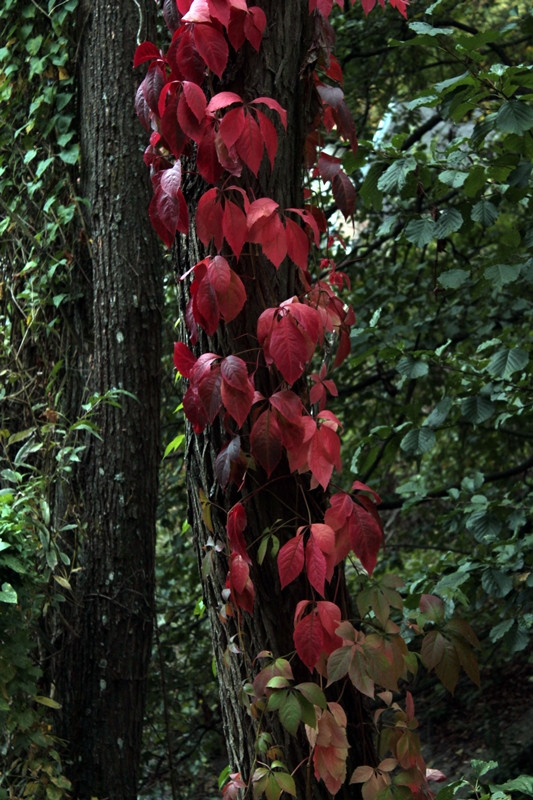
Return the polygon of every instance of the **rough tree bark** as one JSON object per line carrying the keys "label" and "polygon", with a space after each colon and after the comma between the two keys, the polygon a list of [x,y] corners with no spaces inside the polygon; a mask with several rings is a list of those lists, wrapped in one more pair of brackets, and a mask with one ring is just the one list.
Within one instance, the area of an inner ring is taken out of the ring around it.
{"label": "rough tree bark", "polygon": [[[288,112],[288,134],[281,131],[274,170],[262,169],[258,182],[248,173],[242,177],[258,196],[272,197],[282,208],[303,206],[302,172],[304,142],[312,111],[313,21],[309,15],[308,0],[294,0],[290,3],[265,0],[259,3],[267,15],[267,27],[259,55],[246,47],[227,71],[219,90],[237,91],[246,101],[262,95],[274,97]],[[258,670],[252,661],[261,650],[271,650],[276,657],[293,653],[293,616],[296,602],[310,594],[305,578],[281,591],[275,559],[267,557],[259,569],[255,561],[251,574],[256,594],[253,618],[245,612],[239,624],[234,619],[222,624],[218,614],[227,571],[226,557],[217,555],[203,577],[205,601],[209,611],[218,674],[225,735],[231,768],[248,778],[254,769],[257,722],[248,714],[242,700],[242,686]],[[242,256],[234,268],[240,273],[249,294],[245,308],[233,323],[221,327],[213,338],[202,337],[198,352],[215,352],[223,357],[233,352],[254,363],[257,354],[256,323],[261,312],[298,293],[297,269],[285,263],[277,272],[260,252]],[[324,497],[320,491],[310,492],[305,480],[290,474],[286,463],[276,469],[268,481],[260,470],[249,472],[243,493],[248,521],[247,540],[249,551],[254,556],[261,534],[273,526],[282,543],[295,534],[296,525],[305,524],[309,508],[324,511]],[[200,565],[210,552],[210,535],[203,521],[199,490],[210,500],[215,539],[225,540],[226,513],[241,496],[230,490],[222,492],[215,479],[215,458],[228,437],[216,423],[199,436],[188,431],[187,474],[190,518]],[[349,769],[361,763],[375,763],[372,738],[360,696],[354,690],[347,734],[351,745]],[[275,743],[284,747],[284,760],[291,771],[308,757],[309,747],[302,735],[298,740],[288,735],[275,717],[267,723]],[[181,275],[205,255],[193,234],[182,238],[178,247],[178,270]],[[311,785],[305,764],[295,775],[298,798],[324,800],[330,796],[323,783]],[[345,618],[351,617],[343,572],[338,570],[327,598],[339,603]],[[269,383],[269,370],[258,368],[254,378],[256,388],[269,396],[276,388]],[[194,195],[196,201],[202,189],[192,186],[184,190],[194,213]],[[296,680],[310,680],[308,669],[293,662]],[[232,640],[244,652],[235,655],[227,649]],[[358,790],[353,786],[337,797],[358,796]],[[186,328],[182,312],[182,330]]]}
{"label": "rough tree bark", "polygon": [[[114,0],[82,0],[79,12],[79,79],[78,86],[82,172],[80,194],[87,199],[86,226],[88,258],[83,270],[88,277],[84,290],[91,330],[81,331],[80,338],[91,341],[83,346],[89,394],[118,389],[130,393],[118,396],[119,406],[103,402],[96,418],[100,438],[92,437],[75,485],[77,512],[83,524],[79,545],[78,572],[70,602],[63,605],[66,622],[58,639],[53,671],[57,697],[62,706],[58,733],[66,742],[67,773],[73,783],[75,798],[93,797],[132,800],[136,797],[147,671],[151,647],[154,585],[154,549],[159,453],[161,299],[162,275],[160,254],[146,214],[150,193],[142,156],[142,137],[133,108],[137,78],[131,68],[138,37],[154,35],[146,26],[153,18],[154,4],[148,0],[119,3]],[[74,370],[66,379],[76,382]]]}

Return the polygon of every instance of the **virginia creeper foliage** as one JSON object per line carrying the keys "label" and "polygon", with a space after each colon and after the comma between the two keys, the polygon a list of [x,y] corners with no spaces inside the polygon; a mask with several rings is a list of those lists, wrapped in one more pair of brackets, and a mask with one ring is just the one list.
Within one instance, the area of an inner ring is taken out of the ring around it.
{"label": "virginia creeper foliage", "polygon": [[[242,489],[247,470],[259,469],[267,482],[284,458],[291,473],[306,475],[310,491],[320,488],[330,500],[323,516],[298,525],[276,554],[281,590],[305,573],[309,592],[295,606],[293,639],[296,655],[309,670],[310,681],[295,685],[290,661],[266,651],[252,656],[264,662],[249,690],[251,713],[276,712],[291,735],[304,723],[314,775],[335,795],[347,779],[362,784],[365,800],[372,798],[392,783],[419,796],[428,792],[410,695],[405,711],[392,699],[399,682],[417,669],[397,626],[390,618],[390,608],[401,608],[400,582],[390,575],[358,595],[359,617],[373,620],[368,629],[357,629],[325,595],[337,567],[352,553],[371,577],[383,539],[378,493],[356,480],[351,492],[331,491],[333,474],[341,472],[340,444],[341,422],[327,407],[328,398],[338,393],[329,373],[347,357],[355,315],[338,294],[348,280],[329,257],[319,258],[320,245],[328,238],[324,213],[310,201],[304,208],[282,208],[274,198],[254,195],[253,178],[275,164],[280,136],[289,135],[286,110],[271,96],[246,99],[231,91],[213,92],[213,76],[220,80],[232,58],[246,43],[258,52],[267,23],[263,10],[242,0],[165,0],[163,13],[173,39],[166,53],[148,41],[138,47],[134,66],[148,61],[148,69],[135,98],[137,115],[151,137],[144,161],[150,168],[154,193],[149,212],[154,228],[169,248],[178,233],[189,232],[189,212],[182,188],[183,156],[207,185],[196,206],[195,232],[209,254],[192,268],[186,319],[192,348],[200,342],[200,328],[209,336],[244,312],[254,285],[239,276],[239,262],[259,251],[276,271],[289,262],[302,292],[261,311],[255,331],[257,350],[223,355],[212,352],[195,353],[182,341],[175,345],[174,364],[188,383],[182,406],[196,435],[219,419],[229,438],[216,459],[216,477],[222,489]],[[334,202],[345,217],[352,216],[357,196],[340,160],[324,151],[325,136],[337,135],[348,148],[357,149],[356,130],[342,92],[342,71],[328,44],[314,76],[318,112],[308,136],[305,157],[310,176],[330,184]],[[392,757],[346,775],[348,744],[341,686],[347,679],[366,696],[379,698],[376,725],[386,708],[391,722],[381,736]],[[250,571],[252,560],[246,542],[247,518],[245,494],[227,513],[227,576],[223,602],[227,616],[253,613],[255,593]],[[465,622],[454,626],[452,622],[425,635],[421,659],[453,690],[460,664],[476,680],[475,662],[471,654],[477,640]],[[295,795],[294,778],[274,756],[271,764],[259,764],[251,776],[232,773],[222,792],[226,798],[237,797],[242,789],[253,785],[254,796],[279,797],[282,792]],[[439,600],[424,598],[413,629],[423,634],[426,621],[441,623]],[[333,0],[309,0],[309,10],[318,26],[328,30]],[[256,387],[258,369],[269,369],[274,390],[267,396]],[[339,681],[339,702],[327,702],[323,688]],[[389,0],[405,17],[407,0]],[[373,8],[376,0],[361,0],[365,14]]]}

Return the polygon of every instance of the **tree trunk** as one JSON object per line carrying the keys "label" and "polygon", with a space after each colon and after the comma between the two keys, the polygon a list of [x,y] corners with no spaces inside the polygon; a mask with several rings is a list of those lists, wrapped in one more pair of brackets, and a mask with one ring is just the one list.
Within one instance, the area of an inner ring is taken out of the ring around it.
{"label": "tree trunk", "polygon": [[[200,435],[188,432],[187,475],[191,520],[199,562],[202,566],[204,593],[211,623],[229,760],[232,771],[240,771],[246,781],[251,777],[257,757],[255,744],[259,725],[242,704],[243,684],[251,681],[259,666],[253,661],[262,650],[272,651],[275,657],[289,656],[295,651],[292,637],[295,603],[310,594],[306,578],[301,578],[281,592],[275,557],[267,556],[259,568],[254,558],[262,533],[273,528],[282,543],[294,535],[297,527],[308,522],[309,509],[324,513],[324,497],[321,491],[310,492],[306,479],[290,474],[286,462],[275,470],[268,481],[261,470],[251,470],[240,496],[233,490],[222,491],[215,478],[215,459],[228,438],[217,421]],[[259,96],[273,96],[288,112],[287,134],[280,130],[275,169],[262,169],[258,181],[249,173],[243,175],[244,185],[253,187],[257,197],[272,197],[282,208],[303,206],[302,176],[304,144],[313,101],[312,71],[313,19],[308,12],[308,0],[283,3],[276,0],[265,0],[261,4],[267,16],[267,27],[259,55],[246,48],[239,54],[234,65],[228,69],[220,90],[236,91],[247,101]],[[248,300],[238,318],[229,325],[222,325],[214,338],[200,337],[200,352],[212,351],[223,357],[233,353],[253,362],[257,351],[256,324],[261,312],[298,293],[299,288],[296,268],[285,263],[278,271],[258,252],[250,256],[243,254],[235,266],[247,288]],[[255,589],[254,613],[222,622],[219,614],[228,566],[224,554],[213,552],[213,541],[225,541],[226,512],[240,499],[246,504],[248,548],[254,562],[250,570]],[[374,761],[372,738],[360,696],[353,690],[353,705],[349,715],[350,767]],[[309,756],[309,747],[302,730],[299,738],[289,736],[273,713],[268,715],[267,729],[272,735],[273,743],[283,748],[283,760],[291,772]],[[331,796],[322,783],[310,782],[309,768],[304,763],[295,775],[298,798],[321,800]],[[181,275],[205,255],[192,235],[182,238],[178,250],[178,264]],[[347,619],[351,616],[343,572],[339,569],[326,598],[337,601]],[[254,374],[255,387],[268,396],[276,390],[263,363]],[[291,662],[297,681],[311,680],[309,671],[296,658]],[[202,493],[209,499],[214,534],[206,530]],[[193,207],[200,193],[192,186],[186,194]],[[353,786],[338,797],[356,796],[358,792]]]}
{"label": "tree trunk", "polygon": [[102,402],[97,413],[98,437],[92,436],[79,473],[76,500],[83,525],[72,603],[63,605],[66,622],[54,663],[56,696],[63,707],[58,732],[66,741],[67,773],[73,782],[75,798],[130,800],[136,797],[148,663],[151,649],[154,583],[154,549],[159,453],[161,300],[162,276],[160,255],[147,218],[149,190],[142,158],[142,137],[133,106],[137,78],[131,68],[138,35],[147,35],[146,22],[152,18],[152,2],[118,3],[114,0],[84,0],[80,7],[79,104],[82,163],[81,195],[89,201],[86,216],[89,258],[86,304],[91,307],[92,329],[86,368],[90,395],[120,390],[113,403]]}

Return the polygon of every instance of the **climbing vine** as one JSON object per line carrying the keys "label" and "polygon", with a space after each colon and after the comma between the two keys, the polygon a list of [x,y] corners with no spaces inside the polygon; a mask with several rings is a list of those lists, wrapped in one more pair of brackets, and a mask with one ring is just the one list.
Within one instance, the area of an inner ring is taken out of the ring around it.
{"label": "climbing vine", "polygon": [[[227,559],[226,587],[220,598],[220,619],[239,621],[254,612],[256,595],[252,573],[269,557],[275,557],[281,591],[305,574],[307,590],[296,602],[292,624],[294,652],[281,654],[268,649],[245,655],[256,671],[242,687],[248,712],[256,721],[257,757],[250,774],[227,771],[221,793],[228,799],[253,791],[254,797],[278,798],[284,792],[296,796],[295,772],[306,764],[333,796],[347,783],[361,784],[364,799],[430,794],[428,780],[441,774],[428,772],[420,751],[412,694],[399,698],[400,687],[416,672],[419,658],[453,692],[461,666],[475,683],[479,680],[473,649],[479,644],[469,625],[460,618],[447,619],[441,598],[424,594],[408,622],[409,633],[422,641],[419,657],[409,651],[397,618],[403,608],[400,579],[389,574],[378,581],[372,577],[383,539],[378,492],[356,479],[348,492],[334,487],[333,472],[341,473],[341,421],[326,405],[339,390],[330,375],[347,358],[355,314],[341,297],[349,278],[336,267],[333,245],[337,236],[312,190],[317,181],[330,186],[333,202],[346,220],[355,213],[356,189],[328,145],[335,135],[354,153],[358,146],[355,125],[344,99],[341,67],[334,54],[330,17],[334,0],[310,0],[317,54],[312,76],[316,112],[310,120],[303,159],[308,177],[305,206],[284,208],[272,197],[258,195],[258,175],[276,163],[280,136],[291,136],[286,109],[272,96],[249,97],[218,87],[229,65],[248,48],[259,52],[268,21],[263,9],[240,0],[166,0],[162,11],[173,40],[166,51],[147,41],[137,48],[134,65],[149,65],[136,97],[136,113],[151,138],[145,153],[154,191],[148,214],[156,231],[169,248],[177,236],[196,236],[206,253],[179,280],[189,284],[185,315],[189,340],[176,342],[173,362],[187,383],[182,405],[195,437],[219,423],[226,439],[215,460],[217,488],[236,500],[226,512],[224,544],[213,543],[203,562],[207,571],[213,558]],[[273,525],[253,548],[246,506],[262,485],[250,491],[247,481],[250,472],[263,476],[263,488],[274,482],[281,463],[302,480],[299,490],[309,497],[318,492],[324,501],[307,503],[307,519],[296,519],[291,534],[281,542]],[[205,339],[246,314],[255,285],[241,265],[246,261],[252,269],[293,270],[296,291],[272,307],[265,303],[254,321],[254,348],[241,348],[238,339],[229,355],[206,350]],[[348,738],[344,688],[347,683],[376,703],[374,720],[379,742],[377,763],[363,764],[347,774]],[[358,618],[347,619],[327,588],[348,557],[356,562],[362,588],[357,597]],[[303,764],[286,764],[281,746],[269,733],[267,719],[275,714],[292,737],[304,727],[309,752]],[[203,181],[203,189],[195,207],[193,232],[187,193],[192,171]],[[211,531],[212,501],[199,489],[205,526]],[[295,679],[295,662],[305,665],[309,680]],[[390,4],[406,16],[406,0],[390,0]],[[362,0],[365,14],[373,8],[376,0]],[[231,652],[242,656],[242,636]]]}

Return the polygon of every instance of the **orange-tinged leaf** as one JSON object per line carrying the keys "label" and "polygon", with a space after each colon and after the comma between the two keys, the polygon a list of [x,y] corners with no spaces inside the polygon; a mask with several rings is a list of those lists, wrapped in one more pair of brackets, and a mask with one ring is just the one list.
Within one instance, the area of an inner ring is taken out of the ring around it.
{"label": "orange-tinged leaf", "polygon": [[445,640],[442,634],[438,631],[433,630],[425,635],[421,647],[421,657],[424,664],[428,670],[435,668],[440,662],[444,656]]}

